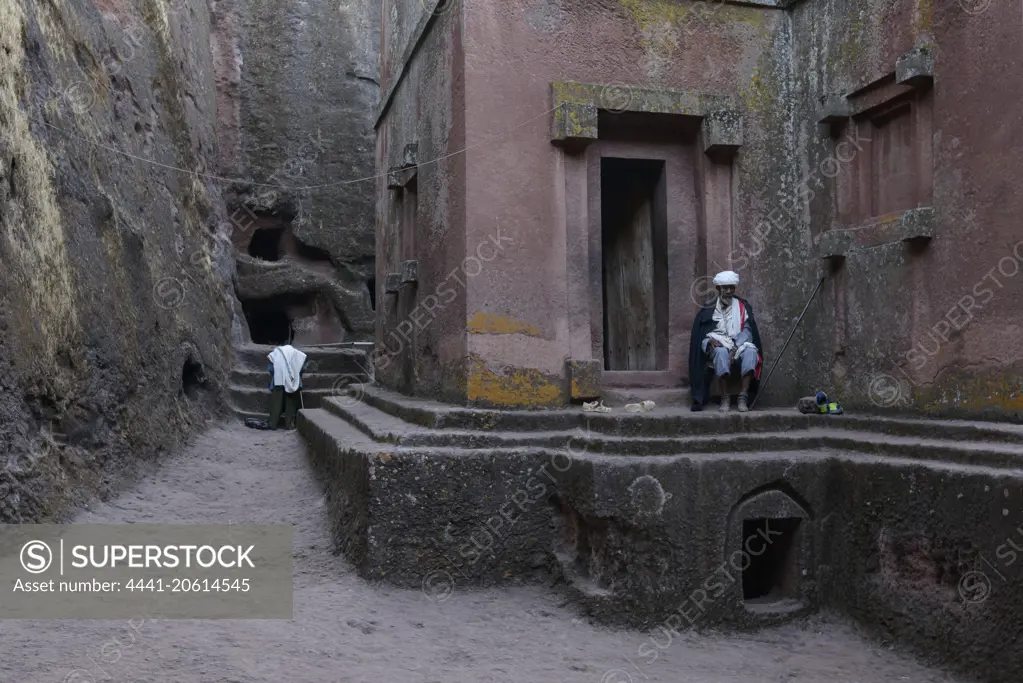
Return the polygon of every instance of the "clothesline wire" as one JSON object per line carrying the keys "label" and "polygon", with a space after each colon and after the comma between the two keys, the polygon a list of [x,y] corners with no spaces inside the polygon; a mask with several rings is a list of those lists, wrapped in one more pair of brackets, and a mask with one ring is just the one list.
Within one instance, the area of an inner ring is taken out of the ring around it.
{"label": "clothesline wire", "polygon": [[[282,190],[297,191],[304,191],[349,185],[378,179],[387,176],[387,172],[361,178],[318,185],[302,186],[290,186],[266,183],[258,183],[242,178],[231,178],[185,169],[135,155],[125,151],[87,139],[47,122],[34,117],[26,112],[29,119],[72,138],[80,140],[99,148],[145,163],[162,168],[216,181],[242,184],[259,187],[269,187]],[[427,166],[464,153],[470,150],[490,143],[549,114],[559,108],[555,106],[523,122],[487,139],[461,149],[424,162],[417,163],[417,167]],[[20,113],[20,108],[7,106],[11,109],[17,109]]]}

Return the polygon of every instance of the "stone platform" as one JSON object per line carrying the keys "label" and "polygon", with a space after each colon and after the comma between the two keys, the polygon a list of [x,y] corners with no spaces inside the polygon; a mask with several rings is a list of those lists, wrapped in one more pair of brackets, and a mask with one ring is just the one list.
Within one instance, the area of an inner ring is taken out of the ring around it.
{"label": "stone platform", "polygon": [[996,671],[1023,666],[1011,628],[1023,606],[1020,560],[1006,543],[1023,544],[1023,426],[860,416],[805,416],[793,410],[721,414],[666,406],[644,414],[592,414],[580,410],[512,411],[459,408],[360,385],[348,396],[325,397],[320,408],[303,410],[298,423],[318,471],[328,484],[336,544],[364,577],[439,593],[461,587],[557,579],[589,614],[604,622],[637,626],[754,628],[824,609],[841,612],[950,666]]}

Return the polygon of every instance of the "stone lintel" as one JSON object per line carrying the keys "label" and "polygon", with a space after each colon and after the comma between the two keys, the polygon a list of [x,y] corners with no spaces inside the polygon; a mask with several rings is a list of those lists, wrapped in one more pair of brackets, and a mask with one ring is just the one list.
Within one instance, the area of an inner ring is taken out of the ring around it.
{"label": "stone lintel", "polygon": [[395,294],[399,292],[401,284],[401,273],[388,273],[385,278],[385,293],[390,294]]}
{"label": "stone lintel", "polygon": [[701,126],[702,139],[705,153],[734,152],[743,145],[743,122],[741,114],[731,109],[711,113],[702,119]]}
{"label": "stone lintel", "polygon": [[418,261],[414,260],[410,260],[402,262],[401,280],[401,284],[414,283],[418,282]]}
{"label": "stone lintel", "polygon": [[855,117],[868,116],[879,111],[883,111],[898,101],[911,97],[915,89],[911,86],[889,82],[887,85],[860,93],[850,103],[850,116]]}
{"label": "stone lintel", "polygon": [[901,85],[906,85],[916,87],[929,87],[933,81],[933,55],[930,49],[925,47],[920,47],[898,58],[896,65],[896,82]]}
{"label": "stone lintel", "polygon": [[934,236],[933,208],[923,207],[875,219],[872,223],[855,228],[828,231],[822,234],[819,239],[818,250],[819,256],[824,259],[842,258],[857,251],[903,242],[928,240]]}
{"label": "stone lintel", "polygon": [[699,92],[644,87],[620,83],[592,84],[566,81],[552,82],[553,107],[568,102],[580,104],[589,104],[608,111],[672,114],[702,117],[712,112],[728,109],[738,109],[731,97]]}
{"label": "stone lintel", "polygon": [[841,122],[847,119],[851,116],[851,107],[849,102],[844,96],[838,95],[833,95],[828,97],[816,113],[815,118],[818,124],[832,124]]}
{"label": "stone lintel", "polygon": [[602,379],[603,363],[598,360],[579,360],[571,359],[566,361],[568,377],[570,382],[572,399],[592,399],[599,398],[602,394]]}

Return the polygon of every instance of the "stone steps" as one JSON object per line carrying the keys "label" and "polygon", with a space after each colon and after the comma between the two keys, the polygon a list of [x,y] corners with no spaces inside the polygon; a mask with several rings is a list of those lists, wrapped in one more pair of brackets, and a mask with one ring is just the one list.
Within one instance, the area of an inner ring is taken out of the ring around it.
{"label": "stone steps", "polygon": [[608,435],[582,428],[532,432],[489,430],[439,429],[412,424],[352,397],[327,397],[320,407],[351,425],[376,442],[407,448],[498,449],[539,448],[563,451],[571,457],[594,454],[629,456],[661,456],[700,453],[749,453],[766,450],[785,451],[828,449],[995,468],[1023,469],[1023,446],[985,441],[960,441],[889,435],[854,429],[834,429],[820,421],[802,430],[748,432],[649,437]]}
{"label": "stone steps", "polygon": [[757,410],[746,413],[731,412],[722,414],[713,409],[692,413],[686,407],[660,405],[649,413],[628,413],[619,408],[610,413],[585,413],[578,407],[554,410],[514,411],[458,407],[433,401],[408,397],[371,385],[361,385],[358,398],[371,407],[410,424],[445,430],[529,432],[549,432],[581,429],[613,436],[674,437],[722,434],[780,432],[820,428],[949,441],[989,442],[1023,446],[1023,425],[987,422],[883,417],[874,415],[804,415],[795,410]]}
{"label": "stone steps", "polygon": [[676,388],[646,388],[608,387],[603,390],[603,401],[606,406],[613,407],[620,407],[632,403],[638,403],[648,400],[654,401],[657,406],[683,406],[688,407],[691,403],[691,396],[689,388],[680,387]]}
{"label": "stone steps", "polygon": [[[349,375],[342,375],[327,373],[303,373],[302,378],[303,387],[307,390],[334,390],[339,394],[347,393],[343,390],[357,379]],[[259,371],[242,368],[237,368],[232,371],[231,380],[232,387],[269,390],[270,374],[265,370]]]}
{"label": "stone steps", "polygon": [[[367,382],[369,378],[363,368],[368,367],[366,352],[363,348],[355,348],[344,346],[300,347],[308,355],[303,374],[303,387],[302,396],[305,408],[310,409],[319,407],[323,399],[335,395],[342,395],[350,384]],[[236,348],[237,365],[232,373],[229,391],[231,408],[239,419],[255,418],[264,419],[268,418],[270,392],[269,388],[268,355],[275,347],[264,345],[249,345]]]}
{"label": "stone steps", "polygon": [[[312,374],[329,374],[342,375],[349,374],[367,377],[368,364],[366,351],[360,348],[336,346],[311,346],[299,348],[307,355],[305,372]],[[265,372],[269,361],[267,355],[276,347],[268,345],[247,345],[235,349],[240,369]]]}
{"label": "stone steps", "polygon": [[[236,411],[261,414],[266,418],[269,408],[270,392],[268,388],[257,389],[233,386],[230,389],[232,400],[232,404]],[[301,393],[304,408],[320,408],[323,400],[336,395],[332,389],[303,389]]]}

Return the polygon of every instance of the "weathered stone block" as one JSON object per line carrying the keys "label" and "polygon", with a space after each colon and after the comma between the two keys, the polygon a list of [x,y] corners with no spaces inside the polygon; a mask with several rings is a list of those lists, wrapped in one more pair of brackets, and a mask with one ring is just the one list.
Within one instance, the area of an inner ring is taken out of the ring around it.
{"label": "weathered stone block", "polygon": [[417,156],[418,152],[418,143],[412,143],[404,145],[402,167],[407,168],[418,166]]}
{"label": "weathered stone block", "polygon": [[401,281],[401,273],[392,273],[386,275],[385,282],[385,293],[391,294],[399,292]]}
{"label": "weathered stone block", "polygon": [[552,141],[566,141],[594,140],[598,138],[597,107],[592,104],[584,104],[565,102],[554,111],[552,134]]}
{"label": "weathered stone block", "polygon": [[567,372],[570,382],[572,399],[589,399],[601,397],[602,374],[603,366],[599,360],[567,360]]}
{"label": "weathered stone block", "polygon": [[908,85],[916,87],[929,86],[933,81],[933,53],[927,48],[919,48],[901,56],[896,63],[896,82],[901,85]]}
{"label": "weathered stone block", "polygon": [[399,167],[392,167],[388,169],[387,182],[387,188],[390,190],[402,189],[404,186],[402,180],[402,169]]}
{"label": "weathered stone block", "polygon": [[401,282],[402,284],[418,282],[418,261],[414,260],[410,260],[402,263]]}
{"label": "weathered stone block", "polygon": [[728,110],[714,112],[703,118],[701,125],[701,130],[705,152],[709,153],[723,151],[736,151],[743,143],[743,123],[741,115],[738,111]]}
{"label": "weathered stone block", "polygon": [[840,122],[850,117],[852,112],[850,104],[844,96],[833,95],[827,98],[818,110],[815,116],[816,121],[821,124],[831,124]]}

